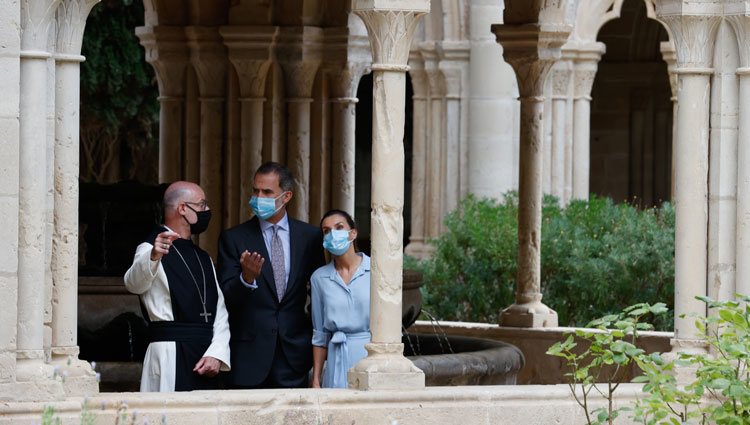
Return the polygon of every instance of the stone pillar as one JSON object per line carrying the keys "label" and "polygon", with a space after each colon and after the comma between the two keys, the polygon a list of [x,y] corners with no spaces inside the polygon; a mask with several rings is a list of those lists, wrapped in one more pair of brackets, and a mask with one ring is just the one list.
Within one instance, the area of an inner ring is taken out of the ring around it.
{"label": "stone pillar", "polygon": [[[0,282],[3,298],[7,301],[0,310],[0,374],[0,397],[4,400],[12,399],[17,391],[15,384],[16,376],[17,322],[18,269],[19,221],[19,154],[21,147],[19,135],[19,117],[20,91],[13,89],[4,92],[0,100],[0,134],[4,135],[0,142],[0,165],[0,214],[3,218],[4,237],[0,239]],[[0,27],[5,29],[0,35],[0,42],[8,51],[19,52],[21,48],[21,31],[20,4],[14,2],[12,7],[8,7],[6,13],[0,14]],[[0,56],[0,73],[3,77],[2,82],[12,88],[20,87],[21,76],[20,71],[20,59],[17,54]]]}
{"label": "stone pillar", "polygon": [[252,190],[254,173],[263,162],[262,152],[263,146],[264,98],[266,80],[271,64],[270,49],[277,31],[277,27],[248,27],[229,26],[221,28],[221,34],[228,49],[228,56],[236,71],[239,80],[241,111],[241,128],[239,180],[241,189],[239,194],[228,193],[227,196],[239,196],[240,200],[237,204],[239,209],[239,218],[246,217],[249,210],[247,202],[252,195]]}
{"label": "stone pillar", "polygon": [[677,101],[678,83],[678,77],[675,71],[677,59],[674,44],[670,41],[660,43],[660,49],[663,60],[667,63],[671,92],[671,98],[673,110],[672,123],[672,156],[669,160],[670,180],[670,198],[674,200],[674,186],[675,182],[674,175],[674,147],[676,143],[677,129],[677,119],[678,105]]}
{"label": "stone pillar", "polygon": [[309,217],[310,153],[310,119],[313,85],[321,61],[320,50],[321,29],[313,27],[284,27],[279,34],[278,60],[283,70],[286,89],[287,115],[287,164],[295,177],[294,197],[290,203],[289,210],[292,216],[298,220],[307,221]]}
{"label": "stone pillar", "polygon": [[46,382],[51,392],[56,390],[51,384],[51,367],[45,364],[44,339],[45,261],[45,244],[47,189],[46,185],[47,163],[47,130],[46,115],[48,88],[48,61],[47,42],[60,0],[21,1],[21,22],[22,30],[20,59],[20,108],[19,113],[20,143],[18,271],[17,365],[16,376],[18,381]]}
{"label": "stone pillar", "polygon": [[541,247],[542,177],[542,155],[541,148],[543,135],[544,87],[550,68],[561,55],[560,48],[567,38],[566,26],[560,24],[555,32],[545,30],[545,23],[515,25],[493,25],[492,29],[503,47],[505,59],[515,70],[518,82],[521,106],[519,198],[518,229],[518,266],[516,302],[502,312],[500,322],[503,326],[526,327],[554,327],[558,324],[557,313],[542,303],[540,273]]}
{"label": "stone pillar", "polygon": [[215,218],[204,233],[199,236],[199,246],[215,257],[217,253],[217,245],[219,233],[223,227],[221,212],[223,208],[221,167],[222,161],[222,150],[224,135],[224,116],[227,55],[221,38],[216,27],[196,27],[185,27],[190,53],[190,60],[195,70],[198,84],[200,108],[200,174],[199,183],[203,190],[210,205],[214,210]]}
{"label": "stone pillar", "polygon": [[590,178],[590,144],[591,92],[601,56],[606,51],[603,43],[598,42],[591,45],[577,48],[574,61],[574,84],[573,143],[572,164],[573,168],[572,179],[572,199],[578,199],[587,200],[589,196]]}
{"label": "stone pillar", "polygon": [[444,82],[442,73],[438,67],[439,63],[438,54],[433,43],[421,43],[420,48],[425,64],[425,69],[429,86],[429,126],[427,134],[426,153],[427,162],[426,177],[426,208],[425,212],[426,228],[426,238],[431,239],[436,238],[440,235],[443,217],[442,202],[444,195],[442,184],[442,170],[444,159],[442,150],[444,138],[443,133],[444,114],[443,110]]}
{"label": "stone pillar", "polygon": [[444,177],[442,184],[444,193],[442,217],[456,209],[468,184],[461,184],[467,181],[465,156],[466,152],[466,102],[462,101],[464,92],[468,91],[465,80],[468,73],[469,45],[463,42],[454,42],[444,41],[441,46],[442,56],[438,66],[444,78],[445,94],[444,147],[445,151],[444,162]]}
{"label": "stone pillar", "polygon": [[409,61],[410,67],[410,73],[413,90],[412,103],[413,101],[412,169],[411,220],[411,231],[409,244],[405,247],[405,253],[413,257],[423,259],[429,256],[430,248],[426,243],[426,207],[427,201],[426,197],[427,163],[427,130],[429,126],[428,103],[428,85],[423,63],[417,52]]}
{"label": "stone pillar", "polygon": [[708,176],[709,110],[710,80],[715,36],[720,20],[721,5],[718,6],[714,17],[709,9],[700,15],[681,15],[678,8],[668,8],[671,3],[682,3],[666,1],[660,4],[657,13],[663,22],[671,29],[677,52],[677,72],[679,81],[677,127],[674,149],[675,183],[675,212],[676,216],[675,239],[675,337],[672,342],[673,350],[679,352],[690,351],[705,352],[705,344],[700,332],[696,328],[691,314],[705,315],[706,311],[705,304],[694,297],[698,295],[706,295],[707,281],[707,240]]}
{"label": "stone pillar", "polygon": [[185,95],[185,74],[188,61],[188,49],[183,27],[158,26],[154,27],[136,27],[136,33],[145,49],[147,62],[154,68],[159,90],[160,113],[159,120],[159,159],[158,174],[160,183],[170,183],[184,178],[182,167],[185,158],[182,156]]}
{"label": "stone pillar", "polygon": [[349,371],[349,387],[360,389],[420,388],[424,386],[424,373],[403,356],[403,345],[401,341],[401,311],[403,255],[402,251],[403,231],[404,156],[403,141],[406,65],[414,31],[420,17],[429,11],[429,0],[413,0],[409,3],[410,9],[396,8],[407,4],[383,0],[355,0],[352,9],[363,21],[367,27],[373,54],[373,66],[372,209],[371,227],[372,249],[371,313],[370,318],[372,342],[366,345],[368,356]]}
{"label": "stone pillar", "polygon": [[63,0],[58,10],[55,96],[54,201],[54,224],[52,258],[53,286],[52,331],[52,362],[68,373],[64,384],[67,395],[90,395],[99,391],[94,372],[87,362],[78,360],[77,332],[78,296],[78,260],[79,140],[80,64],[84,59],[80,54],[85,21],[91,9],[100,0]]}
{"label": "stone pillar", "polygon": [[565,148],[567,143],[566,109],[568,96],[568,90],[572,72],[572,64],[568,61],[558,61],[553,67],[550,75],[552,87],[552,127],[551,162],[549,171],[551,175],[551,188],[550,193],[558,198],[561,205],[566,205],[565,191],[566,179],[565,180],[566,162]]}
{"label": "stone pillar", "polygon": [[498,0],[472,0],[470,7],[470,31],[469,102],[470,112],[467,125],[468,191],[480,197],[490,197],[501,199],[504,193],[515,188],[518,174],[517,143],[518,134],[516,131],[517,107],[514,71],[503,60],[503,52],[490,29],[491,23],[502,22],[502,9]]}
{"label": "stone pillar", "polygon": [[734,292],[745,295],[750,293],[750,44],[750,11],[742,14],[727,17],[735,32],[739,46],[740,60],[740,67],[736,70],[739,77],[739,120],[737,155],[736,221],[736,266],[735,279],[736,287]]}
{"label": "stone pillar", "polygon": [[354,214],[355,204],[355,186],[356,120],[357,87],[362,76],[367,70],[366,63],[350,63],[331,75],[332,89],[332,112],[333,140],[331,164],[331,207]]}
{"label": "stone pillar", "polygon": [[740,65],[740,59],[734,33],[728,21],[720,24],[714,49],[713,64],[714,72],[711,83],[710,127],[708,191],[708,256],[707,295],[715,299],[730,300],[734,298],[735,288],[736,255],[737,195],[738,177],[737,173],[738,155],[739,84],[736,72]]}

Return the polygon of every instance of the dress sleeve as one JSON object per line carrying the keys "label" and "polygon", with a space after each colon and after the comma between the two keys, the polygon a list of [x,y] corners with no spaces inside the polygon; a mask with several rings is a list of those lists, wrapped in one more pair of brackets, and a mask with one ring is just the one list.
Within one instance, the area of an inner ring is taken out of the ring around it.
{"label": "dress sleeve", "polygon": [[135,294],[142,294],[150,289],[161,265],[160,261],[151,261],[150,257],[153,245],[144,241],[137,247],[132,266],[125,272],[124,281],[127,290]]}
{"label": "dress sleeve", "polygon": [[228,322],[228,315],[221,289],[216,278],[216,272],[212,262],[215,284],[217,289],[218,297],[216,309],[216,316],[213,325],[213,335],[212,342],[202,357],[212,357],[217,359],[222,362],[220,369],[222,371],[227,371],[231,370],[229,341],[230,339],[230,332]]}
{"label": "dress sleeve", "polygon": [[312,345],[327,348],[331,336],[330,332],[326,332],[324,328],[324,321],[323,317],[324,311],[323,298],[321,280],[316,272],[311,279],[311,311],[313,327]]}

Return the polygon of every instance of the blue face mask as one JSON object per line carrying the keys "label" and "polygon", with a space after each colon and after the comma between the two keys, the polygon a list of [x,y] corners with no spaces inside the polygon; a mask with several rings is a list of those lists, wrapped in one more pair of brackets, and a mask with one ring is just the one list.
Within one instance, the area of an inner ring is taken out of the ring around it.
{"label": "blue face mask", "polygon": [[276,207],[276,201],[287,192],[283,192],[282,194],[275,198],[258,197],[254,195],[250,198],[249,204],[253,212],[257,216],[261,219],[266,220],[274,215],[282,206]]}
{"label": "blue face mask", "polygon": [[350,230],[332,230],[324,236],[323,243],[323,247],[335,256],[343,255],[349,248],[352,241],[349,240],[349,236]]}

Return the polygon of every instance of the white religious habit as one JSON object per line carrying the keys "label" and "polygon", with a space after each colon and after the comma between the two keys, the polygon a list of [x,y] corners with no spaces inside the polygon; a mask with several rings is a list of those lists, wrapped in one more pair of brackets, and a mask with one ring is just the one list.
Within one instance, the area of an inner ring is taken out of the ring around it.
{"label": "white religious habit", "polygon": [[126,273],[124,279],[126,288],[131,292],[138,295],[149,325],[150,344],[145,354],[140,391],[184,391],[218,388],[218,378],[203,377],[193,372],[194,365],[203,357],[212,357],[221,361],[221,371],[230,371],[230,359],[228,315],[223,296],[218,284],[212,260],[207,253],[188,239],[176,239],[167,254],[157,261],[151,261],[150,257],[156,235],[168,229],[160,225],[144,243],[137,247],[133,264]]}

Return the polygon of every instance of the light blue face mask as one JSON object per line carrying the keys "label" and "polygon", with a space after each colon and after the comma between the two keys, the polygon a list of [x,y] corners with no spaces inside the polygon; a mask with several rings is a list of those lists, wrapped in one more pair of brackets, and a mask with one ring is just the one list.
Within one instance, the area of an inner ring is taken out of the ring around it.
{"label": "light blue face mask", "polygon": [[283,192],[277,198],[258,197],[254,195],[250,198],[249,204],[255,215],[261,219],[266,220],[274,215],[282,206],[276,207],[276,200],[283,196],[287,192]]}
{"label": "light blue face mask", "polygon": [[323,243],[323,247],[335,256],[343,255],[349,248],[352,241],[349,240],[349,236],[350,230],[332,230],[324,236]]}

